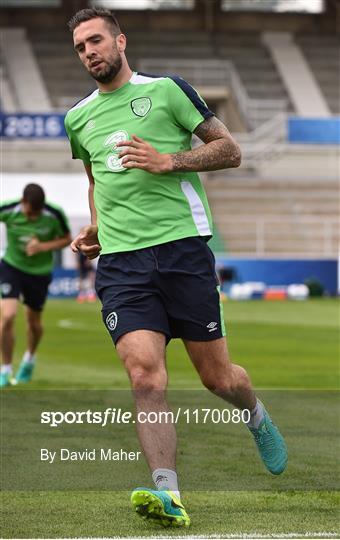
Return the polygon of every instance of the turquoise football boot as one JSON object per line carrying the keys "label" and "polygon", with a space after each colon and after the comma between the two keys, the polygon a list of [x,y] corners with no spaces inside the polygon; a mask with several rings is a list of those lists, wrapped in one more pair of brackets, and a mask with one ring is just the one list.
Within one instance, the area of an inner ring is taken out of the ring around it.
{"label": "turquoise football boot", "polygon": [[190,519],[183,506],[180,500],[173,492],[164,490],[160,491],[144,488],[137,488],[132,493],[131,500],[132,505],[136,512],[144,519],[150,519],[159,523],[165,527],[171,526],[176,527],[189,527],[190,523]]}
{"label": "turquoise football boot", "polygon": [[272,421],[266,410],[264,410],[264,418],[261,422],[258,428],[249,427],[249,429],[253,435],[262,460],[265,466],[272,474],[277,475],[281,474],[285,470],[288,459],[287,448],[284,440],[280,432],[277,427]]}
{"label": "turquoise football boot", "polygon": [[15,377],[16,382],[19,383],[27,383],[31,380],[35,364],[32,362],[26,362],[22,361],[20,365],[17,373]]}
{"label": "turquoise football boot", "polygon": [[11,384],[11,378],[9,374],[7,373],[1,373],[0,376],[0,387],[10,386]]}

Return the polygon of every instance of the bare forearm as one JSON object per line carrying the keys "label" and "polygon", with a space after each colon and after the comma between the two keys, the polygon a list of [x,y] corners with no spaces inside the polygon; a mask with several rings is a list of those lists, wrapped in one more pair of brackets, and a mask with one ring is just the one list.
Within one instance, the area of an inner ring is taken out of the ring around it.
{"label": "bare forearm", "polygon": [[164,154],[159,153],[151,144],[137,136],[133,134],[131,139],[117,143],[117,147],[123,147],[120,153],[123,166],[127,169],[142,169],[154,174],[161,174],[178,171],[191,172],[210,171],[238,167],[241,161],[241,154],[239,146],[233,138],[224,124],[214,117],[210,117],[197,126],[194,132],[203,142],[203,145],[195,149],[171,154],[170,153]]}
{"label": "bare forearm", "polygon": [[97,215],[95,206],[94,201],[94,195],[95,181],[92,172],[92,168],[90,164],[84,164],[85,169],[89,180],[88,197],[89,206],[90,210],[91,218],[91,225],[97,226]]}
{"label": "bare forearm", "polygon": [[40,251],[52,251],[61,249],[67,246],[71,243],[71,238],[69,234],[63,237],[49,241],[43,242],[40,243]]}
{"label": "bare forearm", "polygon": [[171,154],[170,155],[172,166],[172,171],[193,172],[199,172],[219,170],[229,168],[234,168],[239,166],[241,161],[241,153],[237,144],[225,139],[219,139],[200,146],[192,150]]}
{"label": "bare forearm", "polygon": [[90,184],[88,194],[89,203],[91,218],[91,224],[96,226],[97,224],[97,215],[95,206],[94,201],[94,184]]}

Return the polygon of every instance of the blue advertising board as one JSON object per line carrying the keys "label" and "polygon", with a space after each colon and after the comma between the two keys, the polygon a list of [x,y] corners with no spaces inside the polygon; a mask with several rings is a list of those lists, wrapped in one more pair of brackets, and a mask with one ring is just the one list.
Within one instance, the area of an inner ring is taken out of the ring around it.
{"label": "blue advertising board", "polygon": [[317,144],[340,145],[340,117],[327,118],[323,119],[311,118],[304,118],[292,117],[288,119],[288,140],[290,143],[307,144]]}
{"label": "blue advertising board", "polygon": [[317,280],[323,287],[326,294],[333,296],[337,296],[338,286],[338,261],[335,259],[244,259],[226,258],[222,257],[217,259],[217,268],[226,268],[232,271],[234,282],[243,283],[249,281],[254,281],[263,282],[268,286],[287,286],[291,284],[305,283],[308,280]]}
{"label": "blue advertising board", "polygon": [[64,126],[64,114],[31,114],[22,113],[18,114],[0,114],[0,137],[9,139],[28,138],[41,138],[45,139],[52,138],[62,138],[66,137],[66,134]]}
{"label": "blue advertising board", "polygon": [[[26,138],[62,138],[66,137],[64,125],[64,119],[65,115],[61,113],[51,114],[40,114],[18,113],[16,114],[0,114],[0,137],[9,139]],[[288,120],[288,141],[292,143],[307,144],[340,144],[340,117],[335,117],[327,119],[291,117]]]}
{"label": "blue advertising board", "polygon": [[68,298],[77,297],[79,290],[79,275],[78,271],[71,269],[64,269],[59,267],[54,269],[52,282],[49,287],[49,296],[52,298]]}
{"label": "blue advertising board", "polygon": [[[258,281],[263,282],[268,286],[286,286],[291,284],[302,283],[309,279],[318,280],[324,288],[326,294],[336,297],[338,290],[338,261],[335,259],[324,259],[303,260],[294,259],[290,260],[280,259],[239,259],[224,257],[218,257],[216,260],[218,270],[225,269],[232,270],[233,276],[232,282],[243,283],[249,281]],[[79,275],[76,270],[68,269],[56,268],[53,275],[53,280],[49,288],[49,296],[53,298],[69,298],[77,296],[79,289]]]}

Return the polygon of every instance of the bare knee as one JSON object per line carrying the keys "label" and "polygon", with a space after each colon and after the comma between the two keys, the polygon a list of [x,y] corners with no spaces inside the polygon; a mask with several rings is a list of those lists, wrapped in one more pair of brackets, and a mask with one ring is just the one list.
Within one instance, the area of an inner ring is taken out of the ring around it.
{"label": "bare knee", "polygon": [[233,399],[238,394],[240,390],[244,390],[251,386],[248,375],[245,369],[232,363],[229,369],[225,369],[223,373],[207,373],[202,375],[201,379],[204,385],[208,390],[217,395],[226,398]]}
{"label": "bare knee", "polygon": [[208,390],[216,395],[221,396],[228,396],[232,394],[234,389],[234,383],[231,379],[231,377],[215,377],[210,375],[206,377],[200,377],[204,385]]}
{"label": "bare knee", "polygon": [[12,330],[13,329],[16,315],[16,313],[3,313],[1,317],[1,328],[3,332],[8,332]]}
{"label": "bare knee", "polygon": [[160,367],[145,365],[140,358],[134,365],[130,365],[130,367],[128,371],[132,387],[136,391],[164,391],[166,387],[167,383],[167,376],[166,372],[164,368]]}
{"label": "bare knee", "polygon": [[132,387],[134,391],[144,391],[149,392],[153,390],[164,391],[167,384],[167,374],[165,366],[165,337],[161,334],[149,331],[139,330],[125,335],[120,338],[117,344],[117,351],[124,364],[129,376]]}
{"label": "bare knee", "polygon": [[39,336],[43,333],[43,326],[41,320],[40,315],[33,315],[29,314],[27,317],[27,324],[29,328],[29,329],[34,335]]}
{"label": "bare knee", "polygon": [[29,326],[33,334],[38,335],[42,334],[43,330],[43,327],[41,322],[39,321],[29,322]]}
{"label": "bare knee", "polygon": [[159,390],[163,391],[166,387],[167,381],[167,373],[162,358],[156,358],[152,352],[143,352],[135,349],[131,349],[121,356],[129,376],[132,388],[136,391],[145,391],[149,392],[153,390]]}

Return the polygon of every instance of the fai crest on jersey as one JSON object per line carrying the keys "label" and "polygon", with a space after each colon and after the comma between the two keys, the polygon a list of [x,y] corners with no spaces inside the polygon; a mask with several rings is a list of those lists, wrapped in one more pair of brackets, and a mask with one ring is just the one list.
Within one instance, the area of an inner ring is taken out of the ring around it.
{"label": "fai crest on jersey", "polygon": [[131,103],[131,107],[134,114],[140,117],[143,117],[147,115],[150,110],[152,106],[152,103],[150,98],[146,97],[141,97],[143,98],[138,98],[132,101]]}

